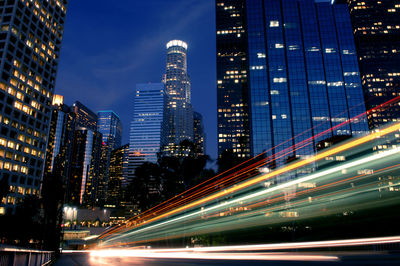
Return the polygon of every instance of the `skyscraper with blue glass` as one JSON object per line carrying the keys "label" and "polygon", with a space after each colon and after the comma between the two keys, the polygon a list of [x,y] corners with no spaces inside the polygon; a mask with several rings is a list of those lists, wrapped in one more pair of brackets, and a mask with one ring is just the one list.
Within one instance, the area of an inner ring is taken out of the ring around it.
{"label": "skyscraper with blue glass", "polygon": [[100,204],[102,204],[105,202],[108,189],[109,175],[110,162],[112,149],[113,150],[121,146],[122,130],[122,124],[119,117],[115,112],[111,111],[101,111],[96,115],[98,116],[97,125],[97,129],[102,135],[101,161],[100,166],[100,175],[98,189],[98,196]]}
{"label": "skyscraper with blue glass", "polygon": [[[218,131],[219,154],[230,148],[241,157],[252,156],[265,152],[268,157],[286,149],[287,157],[303,157],[314,153],[318,141],[337,135],[357,135],[367,133],[368,127],[365,114],[345,126],[334,127],[366,111],[365,106],[349,14],[346,4],[332,4],[328,1],[300,0],[246,0],[241,1],[223,0],[216,0],[217,24]],[[314,145],[302,146],[298,144],[304,140],[313,139]],[[327,131],[322,137],[318,134]]]}
{"label": "skyscraper with blue glass", "polygon": [[134,173],[136,168],[145,162],[157,163],[157,153],[160,152],[161,147],[167,143],[168,125],[165,121],[168,121],[169,117],[167,113],[167,96],[164,85],[163,83],[151,83],[147,84],[137,84],[134,99],[133,117],[131,122],[129,144],[128,182],[134,177]]}

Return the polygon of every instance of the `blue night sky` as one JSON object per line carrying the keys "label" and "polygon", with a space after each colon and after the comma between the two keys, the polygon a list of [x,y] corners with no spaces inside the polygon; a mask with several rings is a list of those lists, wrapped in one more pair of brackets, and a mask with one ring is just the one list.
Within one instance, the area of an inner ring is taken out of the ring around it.
{"label": "blue night sky", "polygon": [[120,117],[124,126],[123,137],[123,143],[128,143],[134,89],[137,83],[160,82],[165,69],[166,51],[165,45],[169,40],[178,39],[185,40],[189,44],[188,57],[188,71],[191,77],[192,85],[192,102],[194,109],[203,115],[207,136],[207,153],[213,158],[217,157],[216,88],[215,20],[214,7],[214,0],[149,0],[145,1],[131,0],[110,1],[106,0],[70,0],[65,28],[57,79],[56,94],[64,95],[64,102],[69,105],[78,100],[96,112],[102,110],[114,110]]}

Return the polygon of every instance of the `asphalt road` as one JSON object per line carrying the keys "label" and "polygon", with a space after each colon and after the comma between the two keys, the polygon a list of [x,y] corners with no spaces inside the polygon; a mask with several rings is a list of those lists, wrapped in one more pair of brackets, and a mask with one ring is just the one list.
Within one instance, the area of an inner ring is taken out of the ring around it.
{"label": "asphalt road", "polygon": [[[86,253],[82,253],[64,254],[56,261],[55,266],[62,266],[66,265],[70,266],[85,265],[93,266],[110,265],[148,265],[152,266],[159,265],[209,265],[249,265],[253,266],[264,265],[319,265],[400,265],[400,254],[396,253],[387,253],[383,252],[374,254],[362,253],[358,254],[350,253],[335,254],[317,253],[313,253],[316,255],[334,255],[338,257],[338,261],[287,261],[285,255],[282,255],[282,259],[260,260],[243,260],[237,259],[233,260],[219,259],[209,259],[167,258],[157,258],[123,257],[92,258]],[[311,253],[286,253],[288,256],[301,254],[306,255]],[[267,253],[271,255],[272,253]]]}

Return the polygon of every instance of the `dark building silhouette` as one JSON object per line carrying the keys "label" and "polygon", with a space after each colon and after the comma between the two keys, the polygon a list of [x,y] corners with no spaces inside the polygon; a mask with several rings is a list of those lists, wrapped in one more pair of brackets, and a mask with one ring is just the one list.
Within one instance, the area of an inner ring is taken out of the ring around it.
{"label": "dark building silhouette", "polygon": [[[367,108],[370,109],[380,105],[400,95],[400,6],[398,1],[392,0],[385,0],[381,1],[371,0],[347,0],[350,12],[357,51],[363,87]],[[400,109],[397,102],[387,107],[377,109],[373,112],[369,113],[368,117],[369,125],[371,129],[379,127],[384,124],[390,122],[400,120]]]}
{"label": "dark building silhouette", "polygon": [[97,115],[78,101],[73,104],[72,109],[76,117],[76,123],[72,148],[71,173],[69,184],[69,189],[67,193],[67,204],[80,205],[89,207],[98,206],[104,202],[104,194],[98,195],[98,189],[102,174],[100,170],[102,146],[102,134],[97,131]]}
{"label": "dark building silhouette", "polygon": [[206,135],[204,127],[203,118],[201,114],[197,112],[193,112],[193,131],[194,135],[193,142],[195,146],[196,152],[202,155],[206,154]]}
{"label": "dark building silhouette", "polygon": [[63,103],[63,97],[59,95],[54,95],[53,102],[53,108],[48,140],[45,167],[45,173],[49,174],[56,171],[56,175],[60,178],[65,187],[63,191],[68,191],[68,186],[71,168],[72,150],[72,146],[74,141],[75,121],[75,113],[73,113],[71,108]]}
{"label": "dark building silhouette", "polygon": [[127,172],[128,162],[129,148],[129,144],[126,144],[116,149],[111,152],[109,174],[109,180],[108,185],[107,198],[106,203],[109,205],[119,206],[123,200],[123,188],[125,188],[127,184]]}

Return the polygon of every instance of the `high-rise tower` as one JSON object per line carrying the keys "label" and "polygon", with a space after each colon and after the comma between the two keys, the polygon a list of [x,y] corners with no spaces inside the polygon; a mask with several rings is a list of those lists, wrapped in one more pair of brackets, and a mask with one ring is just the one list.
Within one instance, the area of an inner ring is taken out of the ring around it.
{"label": "high-rise tower", "polygon": [[194,111],[193,116],[194,126],[193,124],[194,136],[193,140],[195,147],[195,152],[199,154],[200,155],[205,155],[206,153],[206,135],[204,127],[203,118],[203,116],[199,113]]}
{"label": "high-rise tower", "polygon": [[157,163],[157,154],[161,148],[167,141],[166,137],[168,123],[164,122],[170,117],[167,114],[167,98],[163,83],[151,83],[147,84],[137,84],[135,92],[133,114],[130,130],[129,153],[128,176],[128,183],[135,175],[135,169],[145,162]]}
{"label": "high-rise tower", "polygon": [[54,173],[57,177],[61,178],[61,182],[64,186],[65,191],[67,191],[71,168],[72,155],[72,148],[74,140],[75,122],[75,113],[73,113],[71,108],[63,103],[63,97],[60,95],[54,95],[52,107],[53,107],[50,127],[48,139],[45,166],[45,173],[49,174]]}
{"label": "high-rise tower", "polygon": [[122,131],[122,124],[119,117],[115,112],[111,111],[101,111],[97,113],[98,117],[97,125],[99,133],[102,133],[103,138],[103,142],[108,146],[110,150],[118,149],[121,145]]}
{"label": "high-rise tower", "polygon": [[[347,0],[349,6],[355,40],[363,87],[367,108],[371,109],[388,101],[400,95],[400,5],[399,1],[391,0],[375,1],[377,0]],[[379,127],[389,122],[399,121],[400,117],[400,107],[397,102],[392,105],[377,109],[370,113],[368,118],[370,129]]]}
{"label": "high-rise tower", "polygon": [[[315,153],[318,141],[338,135],[348,136],[368,133],[368,127],[365,114],[345,125],[337,126],[366,111],[365,107],[350,20],[346,4],[333,4],[329,1],[301,0],[216,0],[217,24],[218,133],[219,152],[230,149],[241,157],[260,154],[265,151],[267,156],[272,156],[285,149],[285,157],[278,160],[283,164],[289,159],[306,156]],[[298,144],[305,140],[313,140],[313,145],[303,146]]]}
{"label": "high-rise tower", "polygon": [[48,1],[42,0],[31,1],[25,0],[0,1],[0,9],[2,13],[0,29],[0,114],[1,118],[0,141],[0,179],[7,179],[12,191],[4,200],[0,208],[0,213],[4,214],[7,209],[13,210],[16,204],[21,202],[24,195],[39,195],[40,186],[43,174],[47,139],[51,115],[51,108],[66,13],[67,0]]}
{"label": "high-rise tower", "polygon": [[173,40],[167,43],[167,58],[166,73],[164,77],[165,88],[169,99],[167,106],[169,113],[169,129],[167,146],[165,148],[166,151],[172,154],[174,153],[174,147],[184,140],[193,140],[193,109],[191,103],[191,85],[189,76],[187,70],[187,50],[188,46],[185,42],[178,40]]}
{"label": "high-rise tower", "polygon": [[111,111],[98,111],[98,117],[97,126],[98,130],[102,135],[101,159],[100,168],[100,175],[98,189],[98,197],[100,204],[104,203],[106,199],[108,188],[109,177],[109,173],[111,154],[112,150],[116,149],[121,145],[122,129],[122,124],[118,116],[115,112]]}

